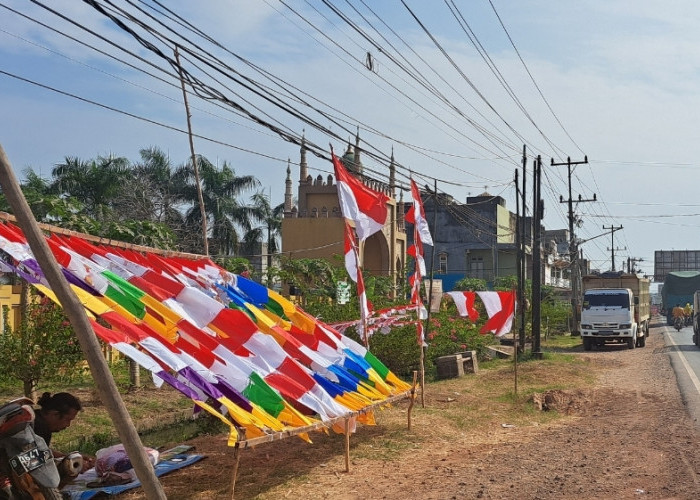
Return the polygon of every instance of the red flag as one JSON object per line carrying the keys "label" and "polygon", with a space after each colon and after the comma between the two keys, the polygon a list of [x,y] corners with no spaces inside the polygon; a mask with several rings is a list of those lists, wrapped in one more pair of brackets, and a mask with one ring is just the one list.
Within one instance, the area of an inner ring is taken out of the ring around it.
{"label": "red flag", "polygon": [[480,330],[480,333],[492,332],[497,336],[503,336],[511,330],[516,306],[515,291],[500,291],[496,292],[488,291],[482,291],[476,292],[484,303],[489,319]]}
{"label": "red flag", "polygon": [[422,243],[433,246],[433,241],[425,215],[425,213],[419,189],[414,180],[411,177],[411,189],[413,201],[413,207],[405,214],[405,221],[415,225],[417,232]]}
{"label": "red flag", "polygon": [[386,204],[389,199],[385,194],[372,190],[347,172],[337,157],[331,152],[334,167],[341,210],[344,217],[353,221],[359,240],[363,241],[376,232],[380,231],[384,226],[388,213]]}
{"label": "red flag", "polygon": [[474,305],[476,296],[476,292],[470,291],[452,291],[447,294],[452,297],[459,312],[460,316],[468,316],[473,323],[478,319],[479,315],[478,311],[475,309]]}

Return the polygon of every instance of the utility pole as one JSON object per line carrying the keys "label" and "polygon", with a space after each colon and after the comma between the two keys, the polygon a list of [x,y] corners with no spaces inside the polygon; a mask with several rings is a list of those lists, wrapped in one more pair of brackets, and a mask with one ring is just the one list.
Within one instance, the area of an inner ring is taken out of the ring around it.
{"label": "utility pole", "polygon": [[520,237],[518,253],[521,257],[519,265],[519,274],[521,278],[520,293],[519,299],[520,305],[519,345],[518,346],[520,353],[524,352],[526,333],[526,297],[525,293],[527,276],[527,262],[526,251],[528,238],[532,233],[532,228],[529,233],[526,230],[526,194],[527,164],[526,145],[523,145],[523,156],[522,160],[523,172],[522,189],[521,193],[522,201],[522,209],[519,221],[520,233]]}
{"label": "utility pole", "polygon": [[532,298],[532,356],[537,359],[542,359],[542,353],[540,343],[541,331],[541,283],[542,279],[541,266],[541,220],[543,217],[543,202],[541,198],[541,156],[538,155],[537,159],[534,164],[533,173],[533,255]]}
{"label": "utility pole", "polygon": [[635,273],[636,269],[636,265],[634,265],[638,262],[643,262],[644,260],[643,258],[639,258],[629,257],[628,260],[628,272],[631,273]]}
{"label": "utility pole", "polygon": [[625,248],[615,248],[614,243],[614,232],[623,229],[622,225],[615,227],[611,225],[610,227],[603,226],[603,229],[611,229],[611,248],[608,248],[608,251],[611,251],[611,271],[616,272],[615,261],[615,251],[627,250]]}
{"label": "utility pole", "polygon": [[[560,203],[568,203],[568,215],[570,238],[569,249],[571,278],[571,289],[572,295],[571,300],[573,325],[571,334],[574,336],[580,335],[579,324],[579,291],[580,271],[578,255],[577,243],[574,231],[575,219],[573,208],[572,185],[571,179],[572,175],[572,166],[588,163],[587,156],[584,156],[584,160],[572,162],[569,156],[566,162],[561,163],[555,163],[553,157],[551,161],[551,166],[558,166],[567,165],[568,173],[568,200],[564,200],[563,196],[560,196]],[[584,202],[597,201],[595,193],[592,199],[583,199],[579,193],[577,203]]]}

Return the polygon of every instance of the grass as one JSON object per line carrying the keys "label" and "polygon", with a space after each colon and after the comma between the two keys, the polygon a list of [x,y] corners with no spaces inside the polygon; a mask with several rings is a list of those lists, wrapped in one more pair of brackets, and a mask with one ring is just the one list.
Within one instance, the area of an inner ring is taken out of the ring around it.
{"label": "grass", "polygon": [[[432,440],[462,439],[466,435],[473,436],[490,427],[508,424],[521,426],[546,424],[561,417],[555,413],[537,411],[531,401],[533,393],[557,389],[576,389],[590,386],[593,378],[589,364],[569,352],[581,343],[578,337],[551,337],[541,344],[545,353],[543,359],[524,359],[518,363],[518,389],[516,395],[514,365],[512,361],[497,359],[481,363],[478,374],[428,383],[425,390],[426,406],[422,407],[418,397],[412,413],[421,431],[406,433],[405,402],[388,411],[376,411],[381,428],[366,427],[353,438],[355,457],[391,461]],[[148,376],[142,375],[142,381],[146,387],[136,390],[130,389],[121,371],[115,375],[120,393],[145,445],[155,448],[182,442],[201,434],[223,433],[223,424],[207,415],[195,421],[191,419],[192,403],[171,388],[154,389]],[[84,409],[70,428],[54,436],[54,446],[61,451],[79,450],[89,454],[119,441],[111,420],[100,401],[89,377],[68,384],[43,386],[40,390],[54,392],[65,390],[78,395],[83,403]],[[0,384],[0,399],[10,399],[21,395],[21,389]]]}

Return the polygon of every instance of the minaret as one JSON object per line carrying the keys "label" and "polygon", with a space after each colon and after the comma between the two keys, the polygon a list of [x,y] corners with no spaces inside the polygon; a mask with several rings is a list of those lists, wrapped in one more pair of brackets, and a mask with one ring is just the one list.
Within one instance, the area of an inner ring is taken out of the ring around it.
{"label": "minaret", "polygon": [[303,133],[302,137],[300,153],[300,176],[299,180],[302,184],[307,181],[308,173],[308,165],[306,159],[306,152],[305,137]]}
{"label": "minaret", "polygon": [[389,186],[392,199],[395,198],[395,172],[396,168],[395,163],[393,145],[392,150],[389,169],[390,169],[389,178]]}
{"label": "minaret", "polygon": [[291,213],[292,209],[292,183],[291,174],[290,159],[288,159],[287,174],[285,184],[284,207],[284,213],[286,214]]}
{"label": "minaret", "polygon": [[357,129],[355,141],[354,157],[354,161],[358,175],[362,177],[363,170],[360,158],[360,146],[359,129],[358,125]]}

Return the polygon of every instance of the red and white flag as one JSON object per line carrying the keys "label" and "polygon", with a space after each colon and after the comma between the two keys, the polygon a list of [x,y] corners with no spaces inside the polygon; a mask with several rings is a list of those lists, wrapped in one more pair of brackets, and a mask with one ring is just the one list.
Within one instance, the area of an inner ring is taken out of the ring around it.
{"label": "red and white flag", "polygon": [[485,306],[489,318],[480,331],[480,333],[492,332],[497,336],[502,336],[511,331],[516,308],[515,291],[479,291],[478,294]]}
{"label": "red and white flag", "polygon": [[405,221],[415,225],[419,238],[423,244],[433,246],[433,241],[425,214],[425,213],[419,189],[414,180],[411,177],[411,190],[413,201],[413,207],[405,214]]}
{"label": "red and white flag", "polygon": [[414,244],[409,246],[407,250],[407,255],[414,257],[416,264],[416,269],[420,271],[421,276],[426,276],[427,274],[422,243],[420,239],[418,239],[418,232],[417,229],[414,233]]}
{"label": "red and white flag", "polygon": [[359,240],[363,241],[383,228],[388,214],[386,202],[390,199],[384,194],[369,188],[360,181],[348,173],[338,158],[331,152],[332,159],[334,167],[341,210],[344,217],[353,221]]}
{"label": "red and white flag", "polygon": [[359,262],[357,245],[356,247],[354,232],[346,220],[345,227],[345,244],[344,248],[345,254],[345,267],[350,277],[357,285],[357,289],[360,308],[361,319],[359,325],[359,333],[361,337],[366,343],[370,333],[368,326],[368,321],[371,314],[371,308],[366,296],[361,267]]}
{"label": "red and white flag", "polygon": [[344,250],[345,259],[344,261],[346,270],[352,281],[357,283],[358,279],[358,269],[359,265],[357,248],[355,242],[355,236],[353,231],[349,224],[348,224],[346,220],[345,227]]}
{"label": "red and white flag", "polygon": [[476,292],[470,291],[455,291],[447,293],[454,301],[459,313],[463,317],[468,316],[473,323],[478,319],[479,315],[478,311],[475,309],[474,305],[476,296]]}

